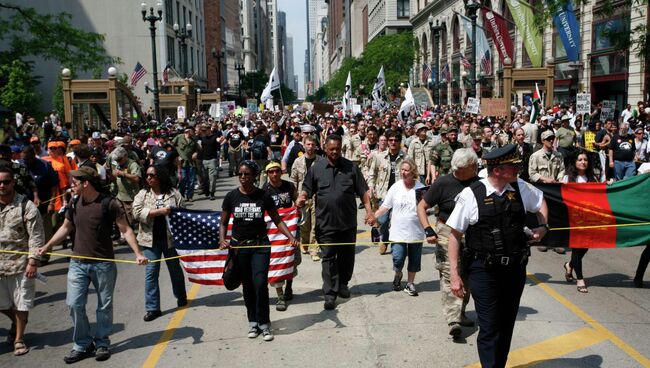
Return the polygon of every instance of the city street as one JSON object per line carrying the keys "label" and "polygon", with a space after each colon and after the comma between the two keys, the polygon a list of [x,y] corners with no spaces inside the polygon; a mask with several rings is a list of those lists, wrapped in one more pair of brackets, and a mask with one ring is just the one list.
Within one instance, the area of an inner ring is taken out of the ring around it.
{"label": "city street", "polygon": [[[186,309],[177,310],[165,265],[160,274],[163,316],[152,322],[144,322],[144,267],[123,263],[118,264],[118,278],[114,298],[114,332],[111,337],[113,357],[102,364],[90,359],[77,363],[79,367],[101,366],[108,367],[251,367],[450,367],[479,366],[476,346],[477,328],[465,328],[461,340],[452,342],[441,311],[438,274],[434,267],[433,246],[425,246],[422,269],[415,280],[420,296],[412,297],[403,292],[392,291],[392,264],[390,255],[379,256],[375,246],[361,245],[357,247],[355,272],[350,285],[352,296],[349,300],[339,299],[335,311],[323,311],[319,263],[304,259],[294,284],[296,296],[285,313],[275,311],[275,291],[271,290],[271,318],[275,335],[274,342],[264,342],[261,337],[253,340],[246,337],[248,328],[241,290],[229,291],[222,287],[187,284],[190,304]],[[509,362],[510,366],[565,367],[649,367],[648,338],[650,334],[650,291],[634,288],[631,279],[642,248],[624,249],[590,250],[583,261],[589,294],[577,293],[575,284],[566,284],[562,266],[571,256],[533,250],[528,279],[516,324]],[[67,259],[53,258],[52,263],[40,270],[48,279],[47,285],[37,284],[36,307],[31,311],[25,341],[32,351],[21,357],[14,357],[9,344],[5,342],[10,320],[3,317],[0,324],[0,367],[17,367],[64,366],[63,357],[71,349],[72,330],[68,310],[65,304]],[[188,207],[195,209],[218,209],[226,192],[236,185],[236,178],[222,178],[219,183],[217,201],[210,201],[201,196]],[[89,295],[88,314],[91,324],[95,319],[96,294]],[[359,229],[359,242],[370,241],[369,228],[363,224]],[[117,249],[119,259],[133,259],[133,255],[125,245]],[[473,302],[469,302],[468,315],[475,319]],[[361,209],[357,217],[362,224],[364,214]]]}

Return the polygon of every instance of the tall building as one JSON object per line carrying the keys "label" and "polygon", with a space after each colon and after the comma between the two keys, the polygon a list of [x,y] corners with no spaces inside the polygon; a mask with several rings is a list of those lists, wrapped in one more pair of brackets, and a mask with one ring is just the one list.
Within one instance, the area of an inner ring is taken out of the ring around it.
{"label": "tall building", "polygon": [[321,45],[320,40],[317,40],[317,35],[321,33],[321,23],[322,15],[327,16],[328,6],[327,2],[320,0],[307,0],[307,19],[308,23],[307,30],[307,50],[305,80],[305,90],[307,95],[311,94],[315,91],[316,77],[316,63],[315,56],[320,53],[315,48],[319,45]]}
{"label": "tall building", "polygon": [[205,41],[204,50],[206,57],[206,68],[207,88],[214,91],[218,88],[222,88],[225,77],[225,42],[222,38],[221,26],[224,22],[222,10],[225,0],[219,0],[215,1],[204,1],[204,18],[214,20],[205,22]]}
{"label": "tall building", "polygon": [[284,62],[284,68],[286,77],[285,82],[289,88],[293,89],[296,93],[298,92],[294,85],[294,64],[293,41],[293,37],[290,35],[286,35],[286,46],[284,54],[285,57]]}
{"label": "tall building", "polygon": [[276,30],[278,59],[275,67],[277,68],[278,74],[282,81],[286,84],[289,79],[286,73],[286,55],[287,45],[286,22],[286,13],[282,11],[277,11],[277,26]]}
{"label": "tall building", "polygon": [[[266,14],[269,20],[269,28],[271,57],[271,66],[280,69],[280,65],[282,57],[281,50],[281,39],[279,34],[278,19],[278,13],[277,0],[266,0]],[[282,74],[278,75],[282,78]]]}
{"label": "tall building", "polygon": [[[410,0],[368,0],[368,23],[369,41],[381,35],[392,34],[401,31],[411,30],[412,26],[410,22]],[[457,4],[462,2],[453,2],[450,4]],[[417,0],[413,2],[424,2],[421,0]]]}
{"label": "tall building", "polygon": [[350,0],[325,0],[329,4],[328,11],[328,28],[329,68],[331,74],[335,73],[341,65],[343,60],[347,57],[351,56],[351,47]]}
{"label": "tall building", "polygon": [[369,15],[368,4],[369,0],[351,0],[351,17],[350,15],[351,22],[351,56],[357,58],[361,56],[368,42],[368,21]]}
{"label": "tall building", "polygon": [[[89,32],[94,32],[105,36],[104,44],[107,54],[121,59],[122,64],[115,66],[120,74],[130,75],[138,61],[149,73],[134,88],[134,93],[143,104],[142,109],[146,110],[153,105],[153,95],[145,93],[144,81],[152,82],[153,66],[149,23],[143,23],[140,4],[131,0],[98,1],[94,0],[68,0],[63,11],[60,3],[47,0],[31,0],[28,5],[40,14],[58,14],[64,11],[71,15],[70,22],[73,27]],[[204,0],[165,0],[161,2],[162,21],[156,23],[156,35],[154,41],[156,45],[158,78],[162,80],[162,71],[169,62],[176,71],[181,73],[184,58],[187,58],[188,72],[202,89],[206,87],[207,79],[205,36]],[[58,64],[52,61],[37,59],[34,65],[34,73],[42,77],[39,87],[43,103],[40,108],[43,112],[51,109],[52,96],[58,76],[58,71],[68,66]],[[186,39],[185,54],[181,47],[179,39],[175,34],[173,27],[176,22],[181,27],[188,24],[192,25],[191,36]],[[79,78],[90,78],[91,74],[73,70]],[[156,1],[146,0],[148,13],[149,6],[156,8]],[[16,5],[24,5],[22,1],[13,0]]]}
{"label": "tall building", "polygon": [[224,3],[223,32],[222,36],[224,41],[225,55],[225,79],[222,81],[223,87],[221,88],[231,94],[238,94],[239,79],[238,72],[235,66],[243,64],[242,39],[240,16],[240,4],[235,1],[224,0]]}
{"label": "tall building", "polygon": [[331,74],[330,71],[329,54],[329,21],[328,19],[329,7],[320,7],[317,12],[317,20],[318,28],[314,40],[314,44],[311,57],[313,61],[312,64],[312,93],[313,93],[329,80]]}
{"label": "tall building", "polygon": [[[633,34],[635,27],[640,24],[648,24],[648,4],[634,9],[623,6],[617,7],[611,12],[607,11],[605,0],[596,0],[575,7],[574,12],[579,26],[580,40],[578,62],[570,62],[556,27],[552,24],[544,28],[541,55],[542,67],[553,64],[555,68],[553,92],[554,101],[544,101],[547,107],[553,104],[575,102],[577,92],[590,93],[592,105],[604,100],[616,100],[616,110],[621,111],[627,103],[634,104],[649,97],[650,74],[647,65],[633,49],[620,49],[609,35],[623,32],[630,33],[634,39],[644,35]],[[461,55],[471,61],[471,45],[457,15],[466,13],[462,2],[441,5],[437,2],[419,0],[411,2],[411,21],[415,38],[419,44],[419,52],[415,55],[414,70],[421,70],[423,63],[433,63],[438,56],[439,68],[449,64],[451,81],[439,79],[440,104],[461,103],[466,98],[471,87],[463,78]],[[503,65],[489,31],[487,35],[491,56],[492,75],[482,75],[482,69],[477,68],[478,90],[481,97],[503,97]],[[522,40],[522,34],[514,24],[513,17],[506,3],[498,2],[493,4],[489,2],[483,4],[508,20],[508,37],[513,40],[514,54],[512,58],[513,68],[531,68],[532,62]],[[522,105],[525,95],[531,95],[536,81],[519,81],[510,98],[513,104]],[[430,15],[442,26],[438,44],[432,34],[428,21]],[[479,13],[478,25],[483,28],[483,18]],[[546,88],[542,83],[538,85],[543,94]]]}

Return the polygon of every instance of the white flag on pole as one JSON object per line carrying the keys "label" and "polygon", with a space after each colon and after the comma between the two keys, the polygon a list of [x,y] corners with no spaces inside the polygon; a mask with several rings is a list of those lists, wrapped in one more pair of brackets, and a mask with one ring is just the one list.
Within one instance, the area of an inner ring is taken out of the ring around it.
{"label": "white flag on pole", "polygon": [[269,77],[269,80],[260,97],[262,103],[265,103],[270,97],[271,99],[271,93],[273,90],[280,89],[280,80],[277,73],[276,68],[274,67]]}
{"label": "white flag on pole", "polygon": [[373,109],[382,110],[386,108],[386,103],[383,97],[383,90],[385,86],[385,79],[383,66],[382,66],[377,76],[375,83],[373,87],[372,94],[373,101],[372,103]]}
{"label": "white flag on pole", "polygon": [[409,85],[405,94],[404,99],[400,107],[398,117],[404,122],[410,113],[411,107],[415,107],[415,102],[411,91],[410,84]]}
{"label": "white flag on pole", "polygon": [[349,71],[347,78],[345,86],[345,90],[343,98],[343,107],[344,111],[346,111],[350,108],[351,108],[350,102],[351,96],[352,98],[351,74]]}

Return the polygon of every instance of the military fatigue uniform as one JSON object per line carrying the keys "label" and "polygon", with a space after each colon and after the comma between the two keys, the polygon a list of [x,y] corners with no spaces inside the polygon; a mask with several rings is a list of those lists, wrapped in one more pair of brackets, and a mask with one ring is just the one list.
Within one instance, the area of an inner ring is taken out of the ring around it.
{"label": "military fatigue uniform", "polygon": [[421,179],[426,176],[430,158],[433,147],[431,143],[428,139],[423,142],[418,138],[414,139],[408,147],[408,156],[412,158],[415,162]]}
{"label": "military fatigue uniform", "polygon": [[361,158],[361,145],[362,141],[359,135],[355,134],[356,135],[348,136],[347,135],[343,138],[342,147],[342,151],[343,157],[359,165]]}
{"label": "military fatigue uniform", "polygon": [[[466,307],[469,301],[470,296],[468,292],[462,299],[457,297],[452,293],[450,285],[450,264],[448,254],[448,243],[451,232],[451,228],[441,221],[436,222],[437,245],[435,252],[436,269],[439,271],[441,283],[441,295],[443,310],[443,314],[445,319],[448,324],[462,322]],[[465,285],[469,285],[466,278],[462,277]]]}
{"label": "military fatigue uniform", "polygon": [[529,161],[529,175],[531,183],[538,182],[542,176],[554,178],[557,182],[561,181],[565,174],[565,169],[563,157],[558,151],[548,152],[544,149],[540,149],[531,155]]}
{"label": "military fatigue uniform", "polygon": [[[310,198],[306,202],[303,208],[305,217],[304,223],[300,227],[300,239],[302,244],[316,244],[315,227],[316,222],[315,215],[314,200]],[[296,186],[299,194],[302,190],[302,184],[307,174],[306,157],[305,155],[301,155],[294,162],[291,168],[290,179]],[[318,255],[318,246],[309,246],[309,255],[314,256]],[[315,161],[312,165],[319,161],[325,159],[321,156],[316,155]]]}
{"label": "military fatigue uniform", "polygon": [[[389,151],[388,149],[382,152],[375,152],[372,156],[370,164],[368,180],[368,185],[373,191],[374,198],[379,199],[383,199],[387,193],[391,169],[391,164],[389,155]],[[394,165],[399,168],[403,160],[408,156],[404,154],[404,152],[400,150]],[[395,181],[399,180],[399,170],[396,170]]]}
{"label": "military fatigue uniform", "polygon": [[453,143],[449,142],[443,142],[437,145],[432,149],[430,157],[430,161],[436,168],[438,176],[445,175],[450,173],[451,167],[451,161],[454,151],[460,148],[463,148],[463,144],[457,141]]}

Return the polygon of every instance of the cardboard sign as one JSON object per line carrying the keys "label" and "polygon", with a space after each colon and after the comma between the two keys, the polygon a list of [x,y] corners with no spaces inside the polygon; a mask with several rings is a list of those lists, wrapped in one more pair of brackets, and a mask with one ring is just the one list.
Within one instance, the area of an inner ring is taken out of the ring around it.
{"label": "cardboard sign", "polygon": [[591,114],[591,98],[589,93],[578,93],[576,96],[576,113],[580,115],[587,114]]}
{"label": "cardboard sign", "polygon": [[258,103],[257,99],[247,99],[247,108],[249,112],[253,112],[254,113],[258,112],[258,108],[257,107]]}
{"label": "cardboard sign", "polygon": [[479,114],[480,100],[480,99],[469,97],[467,101],[466,112],[467,113],[475,114]]}
{"label": "cardboard sign", "polygon": [[602,102],[602,106],[600,118],[601,121],[604,122],[608,119],[614,119],[616,105],[616,101],[610,100],[603,100]]}
{"label": "cardboard sign", "polygon": [[325,103],[320,103],[314,102],[313,105],[313,109],[314,113],[319,114],[332,113],[334,112],[334,105]]}
{"label": "cardboard sign", "polygon": [[504,98],[492,98],[488,99],[481,99],[480,109],[483,116],[508,116],[509,111]]}

